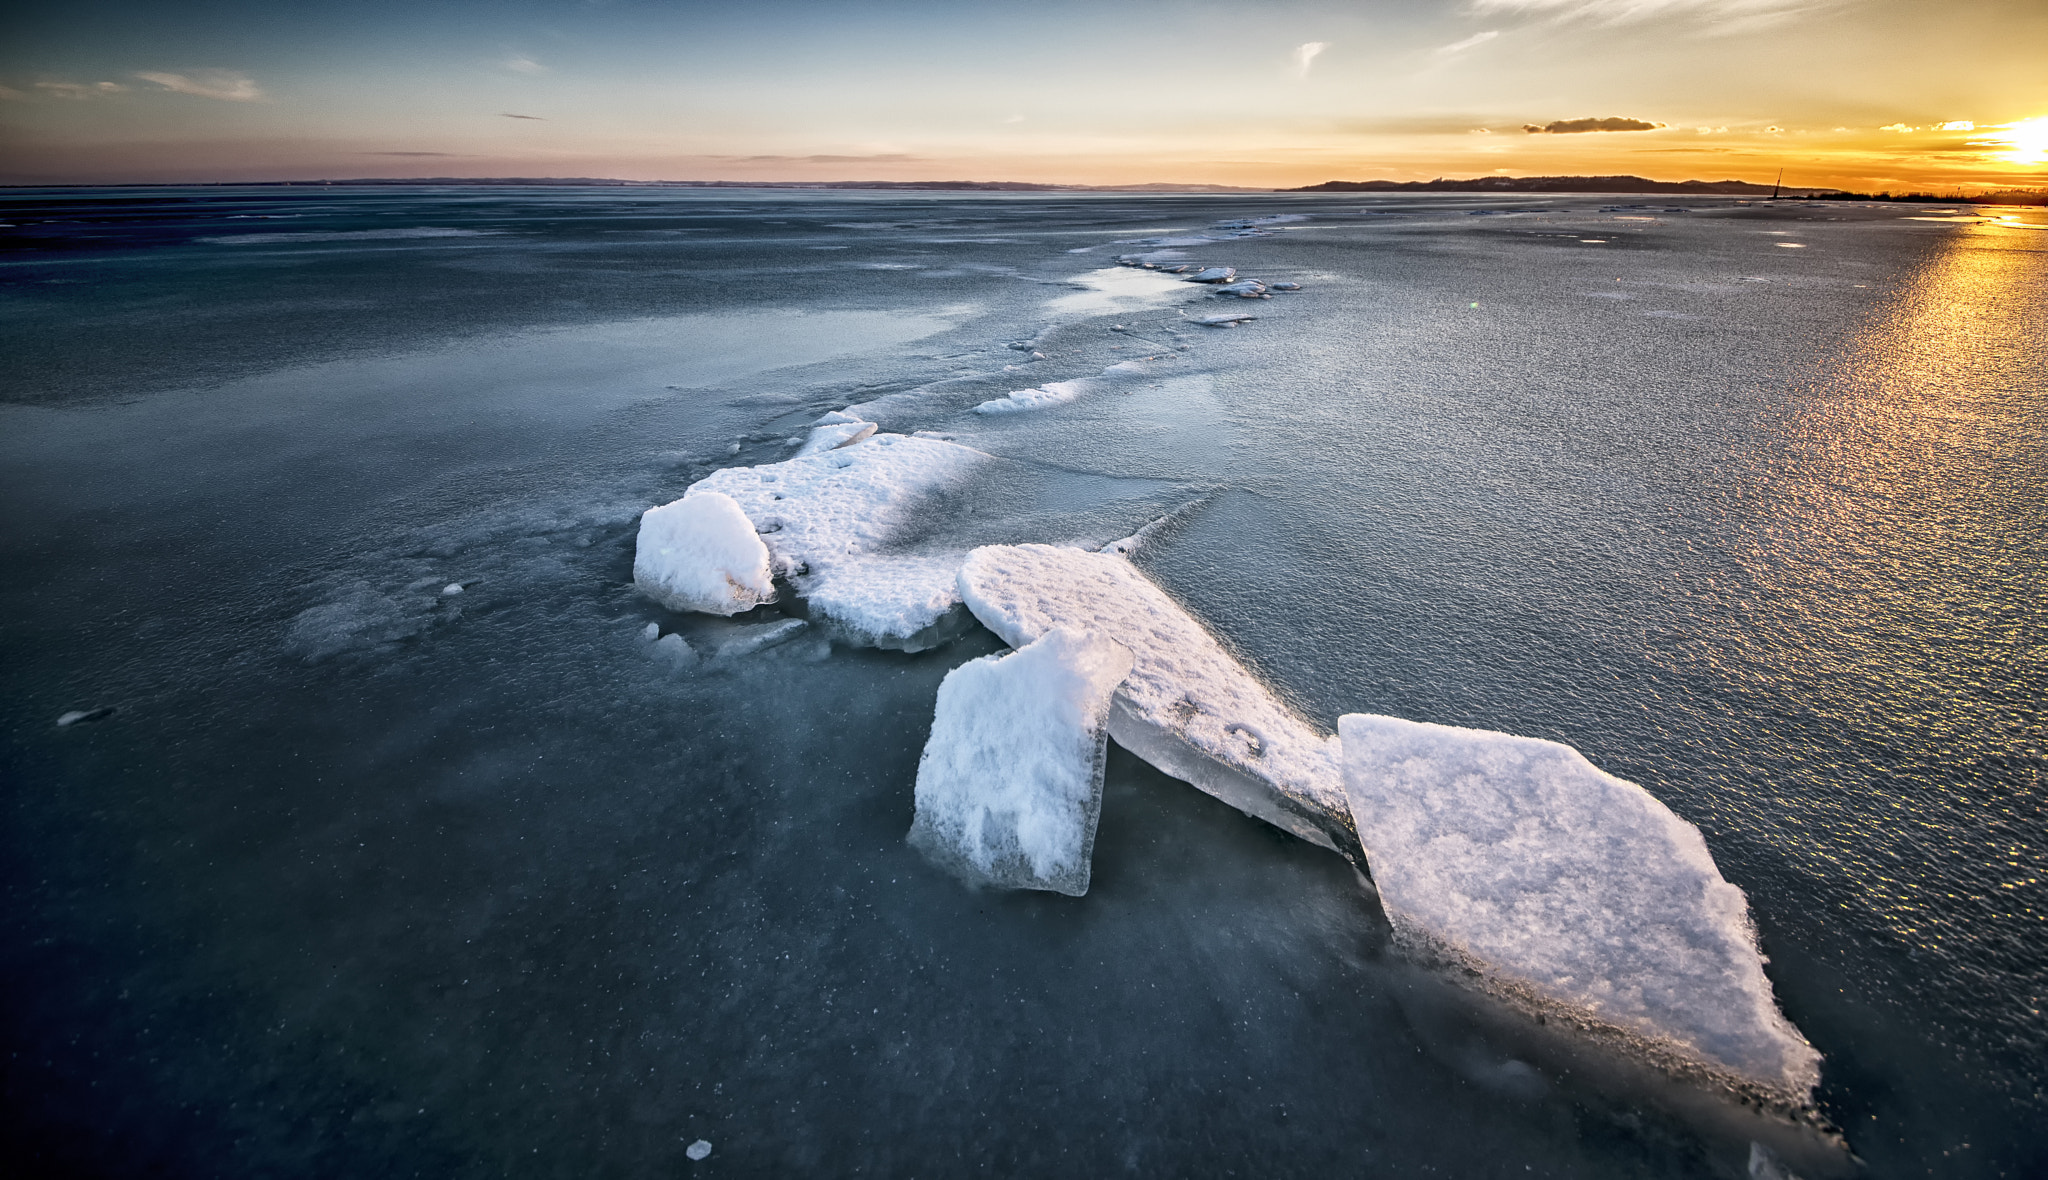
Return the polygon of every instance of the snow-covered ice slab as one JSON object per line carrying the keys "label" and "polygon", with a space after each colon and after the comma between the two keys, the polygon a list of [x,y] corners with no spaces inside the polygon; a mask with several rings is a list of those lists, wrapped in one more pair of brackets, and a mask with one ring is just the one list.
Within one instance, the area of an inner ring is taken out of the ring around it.
{"label": "snow-covered ice slab", "polygon": [[1023,647],[1060,626],[1100,635],[1131,650],[1135,664],[1110,708],[1109,731],[1119,744],[1153,765],[1250,814],[1317,844],[1350,854],[1356,848],[1335,738],[1316,732],[1225,651],[1203,626],[1121,556],[1031,543],[977,548],[958,573],[961,596],[974,616],[1014,647]]}
{"label": "snow-covered ice slab", "polygon": [[775,600],[769,553],[748,516],[734,499],[698,485],[680,500],[648,510],[642,515],[636,546],[634,579],[641,591],[670,609],[729,616]]}
{"label": "snow-covered ice slab", "polygon": [[876,432],[878,425],[842,411],[832,411],[822,416],[813,427],[805,441],[797,453],[799,457],[822,453],[864,441]]}
{"label": "snow-covered ice slab", "polygon": [[1570,746],[1539,739],[1355,713],[1339,720],[1346,792],[1386,913],[1402,941],[1475,971],[1506,999],[1620,1036],[1681,1072],[1700,1070],[1798,1107],[1806,1102],[1817,1077],[1818,1055],[1777,1010],[1741,889],[1722,878],[1700,833],[1639,786],[1605,773]]}
{"label": "snow-covered ice slab", "polygon": [[[959,602],[954,557],[879,552],[924,496],[961,479],[990,456],[971,448],[931,438],[878,435],[852,445],[761,466],[726,468],[693,485],[683,499],[648,514],[680,510],[707,496],[728,499],[739,513],[749,537],[764,547],[763,571],[788,579],[813,610],[865,642],[899,647],[935,625]],[[643,516],[642,555],[647,552],[647,525]]]}
{"label": "snow-covered ice slab", "polygon": [[1089,887],[1091,855],[1101,807],[1108,716],[1113,692],[1132,668],[1132,653],[1113,641],[1057,627],[1015,652],[971,661],[950,672],[939,689],[933,726],[918,768],[910,842],[936,863],[971,880],[1008,888],[1039,889],[1081,897]]}

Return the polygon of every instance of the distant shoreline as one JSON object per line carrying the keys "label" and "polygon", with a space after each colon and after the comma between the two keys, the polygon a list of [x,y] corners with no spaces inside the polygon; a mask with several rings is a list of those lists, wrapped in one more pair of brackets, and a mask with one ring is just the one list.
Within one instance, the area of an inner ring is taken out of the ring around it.
{"label": "distant shoreline", "polygon": [[1859,193],[1827,188],[1771,186],[1736,180],[1658,181],[1632,175],[1578,176],[1439,178],[1428,181],[1328,181],[1309,186],[1277,188],[1199,184],[1090,185],[992,181],[757,181],[633,180],[585,177],[466,177],[360,178],[288,181],[138,182],[114,184],[66,183],[0,185],[0,190],[264,187],[392,186],[397,187],[558,187],[752,189],[828,191],[1217,194],[1298,193],[1482,193],[1512,195],[1559,194],[1665,195],[1768,197],[1775,191],[1781,199],[2048,205],[2048,190],[2004,190],[1968,196],[1957,193]]}

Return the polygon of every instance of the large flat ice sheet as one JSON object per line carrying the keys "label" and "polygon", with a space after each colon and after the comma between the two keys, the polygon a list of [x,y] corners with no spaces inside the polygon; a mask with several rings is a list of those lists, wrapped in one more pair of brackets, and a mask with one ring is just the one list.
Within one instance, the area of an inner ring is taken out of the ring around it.
{"label": "large flat ice sheet", "polygon": [[939,689],[933,726],[918,769],[911,843],[940,865],[976,881],[1011,888],[1040,889],[1081,897],[1089,886],[1091,853],[1101,806],[1107,719],[1113,693],[1133,665],[1130,651],[1111,641],[1058,627],[1018,651],[968,662],[949,673]]}
{"label": "large flat ice sheet", "polygon": [[1121,556],[1039,544],[983,547],[970,554],[959,574],[960,595],[977,618],[1013,646],[1022,647],[1057,627],[1075,628],[1112,639],[1132,651],[1135,665],[1113,702],[1109,732],[1120,744],[1159,768],[1247,812],[1323,846],[1348,852],[1354,847],[1335,739],[1320,733],[1280,702],[1260,681],[1226,652],[1201,624]]}
{"label": "large flat ice sheet", "polygon": [[1355,713],[1339,720],[1346,791],[1387,915],[1404,939],[1450,956],[1502,985],[1505,993],[1583,1017],[1797,1103],[1805,1100],[1817,1078],[1817,1054],[1777,1010],[1741,890],[1722,878],[1700,833],[1639,786],[1603,772],[1571,747],[1546,740]]}

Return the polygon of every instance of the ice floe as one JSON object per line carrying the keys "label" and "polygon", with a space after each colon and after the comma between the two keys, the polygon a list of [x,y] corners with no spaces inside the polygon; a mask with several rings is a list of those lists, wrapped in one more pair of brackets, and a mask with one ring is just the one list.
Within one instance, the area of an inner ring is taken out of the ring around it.
{"label": "ice floe", "polygon": [[1335,738],[1323,735],[1281,703],[1256,677],[1230,656],[1205,628],[1127,561],[1115,555],[1037,544],[976,548],[959,570],[960,595],[976,618],[1014,647],[1022,647],[1060,626],[1099,635],[1129,648],[1135,664],[1112,704],[1108,731],[1122,746],[1154,765],[1246,812],[1322,846],[1350,853],[1355,848]]}
{"label": "ice floe", "polygon": [[757,534],[755,524],[736,499],[700,482],[681,499],[646,511],[642,516],[636,546],[634,581],[642,592],[670,609],[729,616],[775,600],[777,593],[773,585],[769,551]]}
{"label": "ice floe", "polygon": [[1055,627],[1015,652],[971,661],[949,672],[938,692],[933,725],[918,768],[910,843],[939,865],[980,883],[1082,896],[1088,890],[1092,849],[1100,812],[1108,718],[1113,694],[1132,667],[1132,652],[1111,640]]}
{"label": "ice floe", "polygon": [[[812,609],[864,642],[899,646],[935,624],[958,603],[953,557],[891,554],[881,551],[923,497],[961,478],[990,456],[970,448],[936,439],[884,434],[848,446],[765,465],[724,469],[693,485],[682,499],[643,516],[640,556],[636,557],[636,581],[660,602],[672,603],[657,593],[672,584],[702,584],[715,591],[731,560],[724,549],[666,555],[658,552],[662,533],[650,534],[647,518],[672,511],[687,513],[692,502],[712,496],[731,501],[748,537],[763,548],[760,566],[747,566],[734,580],[755,603],[773,601],[773,591],[758,593],[772,575],[786,578]],[[746,547],[722,532],[735,553]],[[640,577],[643,561],[656,576]],[[721,517],[721,528],[731,528],[731,517]]]}
{"label": "ice floe", "polygon": [[1776,1009],[1742,891],[1721,876],[1701,835],[1641,787],[1599,770],[1572,747],[1546,740],[1354,713],[1339,720],[1345,790],[1386,914],[1403,941],[1477,972],[1507,999],[1576,1019],[1596,1031],[1618,1032],[1682,1072],[1692,1069],[1759,1088],[1792,1105],[1804,1104],[1817,1077],[1818,1055]]}

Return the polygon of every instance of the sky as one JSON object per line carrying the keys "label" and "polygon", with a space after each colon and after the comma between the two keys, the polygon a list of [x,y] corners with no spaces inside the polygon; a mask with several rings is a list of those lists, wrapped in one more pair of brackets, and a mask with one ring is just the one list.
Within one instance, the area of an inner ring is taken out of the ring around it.
{"label": "sky", "polygon": [[829,0],[332,0],[302,7],[267,0],[14,0],[0,12],[0,184],[130,183],[428,176],[585,176],[651,180],[997,180],[1087,184],[1204,183],[1286,188],[1325,180],[1629,173],[1664,180],[1729,178],[1877,192],[2048,187],[2048,3],[2038,0],[1247,0]]}

